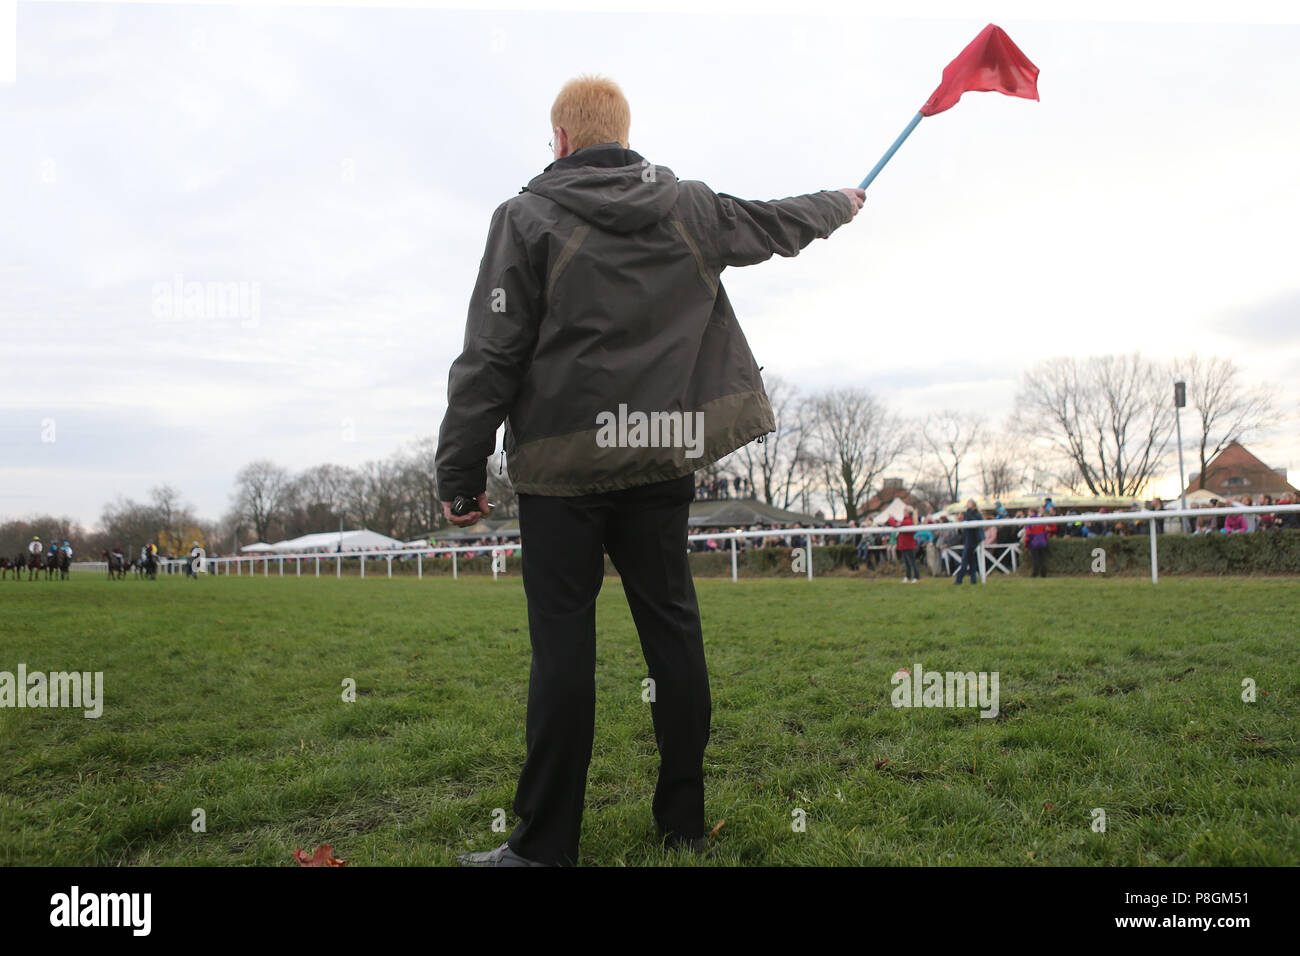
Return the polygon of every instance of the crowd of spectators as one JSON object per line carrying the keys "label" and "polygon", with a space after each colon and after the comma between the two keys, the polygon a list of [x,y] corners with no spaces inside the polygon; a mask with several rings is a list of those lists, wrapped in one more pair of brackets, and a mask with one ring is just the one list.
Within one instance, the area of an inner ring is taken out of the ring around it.
{"label": "crowd of spectators", "polygon": [[713,500],[735,498],[749,498],[753,496],[752,482],[741,476],[735,476],[729,479],[725,474],[711,478],[699,478],[696,485],[696,498],[700,500]]}
{"label": "crowd of spectators", "polygon": [[[894,528],[908,524],[921,524],[921,531],[900,534],[896,531],[851,535],[812,535],[813,547],[847,544],[855,547],[857,558],[868,568],[901,563],[905,582],[917,581],[919,563],[927,566],[933,576],[949,575],[977,543],[992,551],[1014,545],[1028,555],[1035,576],[1046,576],[1046,550],[1051,539],[1149,535],[1148,519],[1117,517],[1129,512],[1176,510],[1158,497],[1123,509],[1099,508],[1095,512],[1072,508],[1058,509],[1048,497],[1042,507],[1010,511],[997,501],[991,510],[979,511],[971,501],[966,511],[958,515],[936,514],[920,517],[909,505],[903,522],[892,518],[887,525]],[[790,548],[806,546],[808,539],[798,525],[786,525],[691,529],[691,534],[705,536],[688,544],[692,551],[706,553],[730,550],[731,540],[713,536],[729,532],[767,532],[735,541],[737,551],[758,548]],[[1192,533],[1247,533],[1300,528],[1300,512],[1206,516],[1188,520]],[[958,520],[988,520],[1004,518],[1042,519],[1019,525],[1003,525],[971,530],[969,540],[962,530],[944,527]],[[1181,532],[1181,518],[1154,519],[1156,534]],[[1294,498],[1263,495],[1258,503],[1262,506],[1295,504]],[[1233,502],[1216,499],[1191,508],[1228,508]],[[1118,516],[1110,520],[1083,520],[1083,514]],[[1250,495],[1233,501],[1246,507],[1253,504]],[[830,523],[853,529],[860,526],[857,521]]]}

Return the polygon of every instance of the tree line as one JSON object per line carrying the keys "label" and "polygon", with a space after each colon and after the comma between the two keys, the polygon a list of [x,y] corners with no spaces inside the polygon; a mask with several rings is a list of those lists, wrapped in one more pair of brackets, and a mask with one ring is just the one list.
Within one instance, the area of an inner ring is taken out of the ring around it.
{"label": "tree line", "polygon": [[[1275,388],[1249,382],[1231,359],[1191,357],[1164,363],[1132,354],[1056,358],[1039,363],[1024,374],[1010,415],[995,424],[977,409],[950,409],[920,417],[903,415],[867,388],[845,387],[805,393],[775,374],[764,378],[777,426],[774,432],[700,471],[699,478],[744,476],[757,499],[780,508],[831,518],[858,519],[885,479],[895,477],[917,497],[937,508],[971,495],[993,498],[1064,490],[1078,494],[1127,496],[1141,494],[1175,457],[1173,381],[1186,380],[1185,451],[1191,451],[1189,469],[1205,476],[1208,462],[1232,441],[1242,441],[1282,424]],[[98,530],[88,531],[69,519],[40,516],[0,523],[0,550],[16,554],[34,534],[79,542],[79,557],[94,556],[117,543],[134,548],[154,540],[164,553],[184,554],[197,539],[212,553],[228,553],[236,542],[274,541],[314,532],[363,527],[406,541],[446,531],[434,475],[435,437],[425,437],[385,458],[353,467],[322,463],[295,473],[267,459],[250,462],[237,473],[228,511],[217,521],[201,520],[169,484],[153,488],[144,503],[118,497],[103,509]],[[515,516],[517,500],[496,458],[488,466],[488,494],[499,516]]]}

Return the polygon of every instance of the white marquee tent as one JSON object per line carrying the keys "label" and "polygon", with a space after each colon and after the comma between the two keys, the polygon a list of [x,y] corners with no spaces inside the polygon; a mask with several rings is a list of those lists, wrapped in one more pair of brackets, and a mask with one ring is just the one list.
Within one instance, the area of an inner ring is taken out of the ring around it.
{"label": "white marquee tent", "polygon": [[906,523],[905,514],[907,503],[900,497],[896,497],[883,509],[871,518],[871,525],[886,525],[891,518],[895,518],[902,524]]}
{"label": "white marquee tent", "polygon": [[341,549],[345,552],[352,550],[367,549],[403,548],[403,542],[370,530],[362,529],[315,533],[275,543],[265,548],[271,553],[297,553],[310,552],[333,553]]}

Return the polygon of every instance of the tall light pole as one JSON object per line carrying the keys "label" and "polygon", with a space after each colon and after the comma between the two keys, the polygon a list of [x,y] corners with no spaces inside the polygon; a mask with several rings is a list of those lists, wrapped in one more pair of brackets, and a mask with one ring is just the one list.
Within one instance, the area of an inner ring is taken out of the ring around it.
{"label": "tall light pole", "polygon": [[[1186,482],[1184,476],[1183,451],[1183,444],[1181,436],[1181,420],[1180,409],[1186,405],[1185,396],[1186,387],[1183,381],[1174,382],[1177,438],[1180,475],[1180,484],[1181,508],[1184,512],[1187,508],[1186,495]],[[1185,535],[1188,529],[1188,518],[1184,515],[1181,519],[1181,525]]]}

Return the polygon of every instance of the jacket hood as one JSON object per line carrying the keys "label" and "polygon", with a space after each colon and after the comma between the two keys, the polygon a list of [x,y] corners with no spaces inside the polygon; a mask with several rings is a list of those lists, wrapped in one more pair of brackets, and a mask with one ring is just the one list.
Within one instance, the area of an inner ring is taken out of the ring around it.
{"label": "jacket hood", "polygon": [[676,204],[678,196],[678,179],[668,167],[650,165],[638,154],[614,142],[585,148],[552,163],[523,189],[547,198],[603,230],[623,234],[639,231],[663,219]]}

